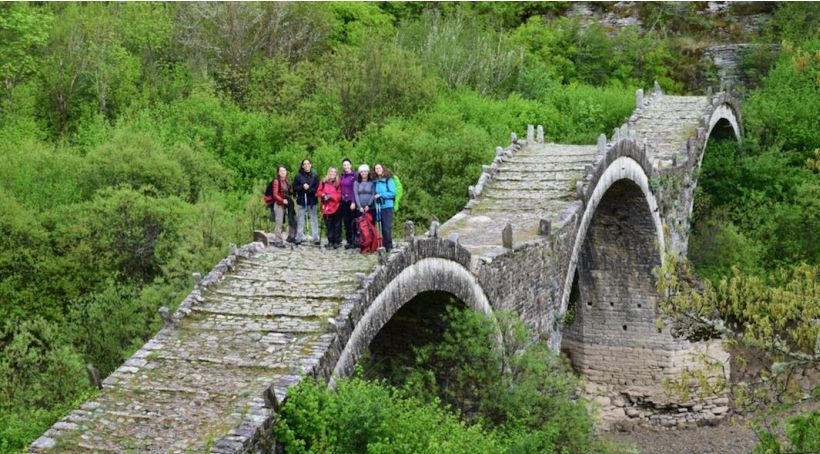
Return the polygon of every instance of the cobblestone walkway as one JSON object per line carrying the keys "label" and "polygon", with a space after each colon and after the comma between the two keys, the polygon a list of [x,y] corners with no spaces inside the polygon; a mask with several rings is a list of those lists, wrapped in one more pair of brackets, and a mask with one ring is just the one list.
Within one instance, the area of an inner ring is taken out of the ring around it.
{"label": "cobblestone walkway", "polygon": [[478,199],[470,203],[466,209],[449,220],[442,228],[442,235],[457,231],[461,244],[473,253],[490,256],[503,252],[502,231],[508,223],[513,227],[513,241],[517,243],[537,237],[540,219],[549,219],[554,224],[561,224],[580,204],[576,201],[575,182],[583,178],[585,166],[593,162],[597,152],[595,146],[548,144],[533,143],[512,155],[501,157],[497,172],[485,188]]}
{"label": "cobblestone walkway", "polygon": [[[335,315],[347,293],[353,293],[355,272],[369,273],[375,266],[376,256],[304,246],[296,249],[267,249],[249,258],[239,258],[226,277],[201,293],[202,302],[191,307],[191,313],[182,319],[176,329],[164,329],[107,379],[99,396],[56,424],[33,448],[53,446],[64,452],[200,452],[240,446],[269,415],[271,410],[265,407],[264,391],[273,382],[278,396],[323,355],[333,336],[326,333],[327,320]],[[333,270],[324,269],[327,263],[333,263]]]}
{"label": "cobblestone walkway", "polygon": [[645,138],[647,145],[647,155],[663,160],[671,160],[681,153],[681,147],[693,134],[698,126],[698,121],[708,106],[708,97],[696,96],[674,96],[664,95],[652,97],[652,102],[641,111],[635,124],[638,143],[642,143]]}

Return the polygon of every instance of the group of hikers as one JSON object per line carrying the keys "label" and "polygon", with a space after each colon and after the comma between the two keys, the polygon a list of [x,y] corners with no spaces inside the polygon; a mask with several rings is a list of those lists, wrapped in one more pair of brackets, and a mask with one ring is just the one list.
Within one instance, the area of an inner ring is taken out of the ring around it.
{"label": "group of hikers", "polygon": [[[380,163],[374,164],[372,173],[368,164],[361,164],[356,173],[349,158],[342,161],[341,172],[335,167],[328,168],[325,178],[321,179],[313,169],[310,159],[304,159],[293,180],[289,180],[287,167],[278,165],[276,177],[269,183],[264,196],[265,203],[271,210],[271,220],[274,224],[274,247],[285,247],[284,241],[300,246],[305,240],[304,230],[306,217],[310,218],[313,244],[321,246],[317,214],[318,204],[326,225],[328,243],[324,246],[329,249],[341,248],[343,229],[347,249],[360,248],[363,253],[371,252],[382,246],[389,252],[392,248],[392,224],[394,212],[398,202],[397,181],[390,170]],[[283,240],[287,221],[287,239]],[[379,234],[374,226],[379,226]]]}

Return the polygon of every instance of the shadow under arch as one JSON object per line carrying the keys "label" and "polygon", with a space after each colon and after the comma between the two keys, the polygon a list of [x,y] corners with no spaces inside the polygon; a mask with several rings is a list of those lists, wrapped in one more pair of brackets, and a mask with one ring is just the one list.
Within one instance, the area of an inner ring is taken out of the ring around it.
{"label": "shadow under arch", "polygon": [[372,302],[355,326],[339,357],[329,381],[329,386],[335,386],[335,378],[349,376],[360,358],[368,349],[372,341],[381,330],[405,304],[420,294],[427,292],[446,292],[462,302],[467,307],[475,311],[480,312],[492,318],[493,310],[486,295],[475,276],[461,264],[448,259],[431,257],[419,260],[401,271],[395,278],[391,280]]}
{"label": "shadow under arch", "polygon": [[403,305],[376,335],[368,347],[368,355],[364,355],[358,364],[363,367],[364,377],[368,379],[375,378],[386,379],[396,385],[402,385],[405,372],[415,364],[417,349],[425,345],[441,343],[449,324],[446,315],[450,309],[469,310],[464,302],[448,292],[440,291],[427,291],[419,294]]}
{"label": "shadow under arch", "polygon": [[711,140],[720,140],[735,139],[740,145],[742,136],[741,125],[741,118],[737,107],[729,103],[725,103],[718,106],[712,113],[709,119],[709,127],[698,158],[697,167],[700,168],[705,155],[706,150]]}

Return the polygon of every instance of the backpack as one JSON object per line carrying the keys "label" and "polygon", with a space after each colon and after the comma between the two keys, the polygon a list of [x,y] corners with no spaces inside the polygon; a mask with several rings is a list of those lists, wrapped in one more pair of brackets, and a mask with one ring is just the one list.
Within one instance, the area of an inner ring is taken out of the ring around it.
{"label": "backpack", "polygon": [[268,208],[272,208],[273,206],[274,201],[273,192],[273,184],[275,180],[271,180],[271,181],[268,185],[266,190],[264,193],[263,198],[264,202]]}
{"label": "backpack", "polygon": [[361,249],[362,253],[375,252],[379,246],[379,239],[375,228],[368,215],[362,215],[357,218],[356,225],[356,240],[357,244]]}
{"label": "backpack", "polygon": [[403,187],[399,179],[394,174],[392,177],[396,188],[395,193],[395,197],[393,203],[393,210],[395,214],[398,210],[400,201],[403,193]]}

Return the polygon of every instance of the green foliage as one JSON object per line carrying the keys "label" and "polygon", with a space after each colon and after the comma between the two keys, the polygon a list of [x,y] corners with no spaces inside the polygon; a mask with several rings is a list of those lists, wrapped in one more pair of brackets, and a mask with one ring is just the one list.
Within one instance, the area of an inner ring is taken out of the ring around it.
{"label": "green foliage", "polygon": [[0,378],[0,395],[3,411],[18,405],[29,407],[47,405],[50,401],[61,402],[70,400],[87,387],[83,384],[85,373],[81,357],[60,341],[65,335],[54,324],[38,317],[33,317],[28,320],[10,318],[4,319],[0,339]]}
{"label": "green foliage", "polygon": [[673,72],[670,67],[680,64],[667,41],[661,40],[656,32],[642,33],[635,27],[626,27],[612,37],[600,26],[595,24],[583,29],[578,21],[565,18],[554,19],[546,23],[542,17],[534,17],[516,29],[513,35],[513,41],[524,47],[528,69],[523,72],[524,76],[531,72],[541,72],[553,79],[566,83],[575,81],[598,85],[615,84],[628,87],[649,87],[657,79],[667,91],[679,90],[681,85],[672,78]]}
{"label": "green foliage", "polygon": [[512,45],[504,34],[491,31],[476,17],[466,14],[457,14],[448,18],[433,10],[424,14],[420,20],[405,24],[399,34],[399,39],[403,46],[417,53],[428,69],[435,72],[452,87],[468,86],[482,94],[506,92],[523,64],[521,50]]}
{"label": "green foliage", "polygon": [[598,452],[603,448],[597,440],[585,403],[575,395],[577,384],[558,356],[541,340],[534,339],[531,331],[515,315],[508,313],[497,313],[495,322],[482,314],[450,307],[444,319],[448,326],[441,343],[418,348],[414,368],[407,376],[406,387],[416,395],[431,396],[427,399],[433,401],[440,399],[443,404],[456,410],[467,420],[494,429],[505,442],[508,452]]}
{"label": "green foliage", "polygon": [[773,42],[778,43],[783,40],[795,44],[820,38],[820,5],[809,2],[783,2],[777,4],[773,14],[763,25],[763,33],[761,37],[769,43]]}
{"label": "green foliage", "polygon": [[531,452],[606,452],[614,448],[597,440],[583,401],[575,396],[577,385],[556,355],[542,342],[532,340],[531,334],[522,323],[509,314],[503,314],[497,324],[481,314],[450,308],[446,317],[447,329],[440,344],[423,346],[417,351],[415,364],[401,364],[407,371],[404,390],[388,386],[384,381],[370,382],[357,378],[338,381],[337,390],[330,390],[312,380],[304,381],[290,391],[274,430],[274,435],[288,452],[431,452],[435,453],[480,452],[518,453]]}
{"label": "green foliage", "polygon": [[[22,3],[7,3],[0,5],[0,80],[6,95],[23,79],[36,73],[38,69],[37,52],[45,43],[48,38],[49,28],[52,24],[53,17],[48,11]],[[0,96],[1,101],[6,96]]]}
{"label": "green foliage", "polygon": [[820,452],[820,412],[816,411],[812,411],[805,414],[794,416],[788,419],[785,424],[786,440],[782,441],[777,438],[772,432],[762,431],[758,431],[758,435],[762,442],[755,447],[754,454],[793,454],[815,452]]}
{"label": "green foliage", "polygon": [[332,98],[339,105],[341,119],[342,133],[348,139],[353,138],[369,124],[393,116],[402,116],[412,114],[430,101],[434,95],[435,81],[425,73],[416,57],[392,44],[369,40],[360,47],[349,49],[340,49],[330,63],[328,84]]}
{"label": "green foliage", "polygon": [[336,390],[328,390],[324,384],[308,379],[289,390],[289,397],[283,406],[273,431],[278,442],[282,444],[287,452],[300,453],[448,453],[499,452],[499,440],[486,434],[479,425],[467,426],[453,414],[441,408],[434,402],[424,403],[382,383],[354,379],[340,380]]}
{"label": "green foliage", "polygon": [[820,146],[820,132],[816,126],[817,113],[820,108],[820,38],[805,43],[804,47],[794,48],[786,44],[776,65],[770,72],[764,82],[764,89],[751,93],[743,108],[747,135],[759,142],[763,146],[777,146],[787,151],[810,152]]}

